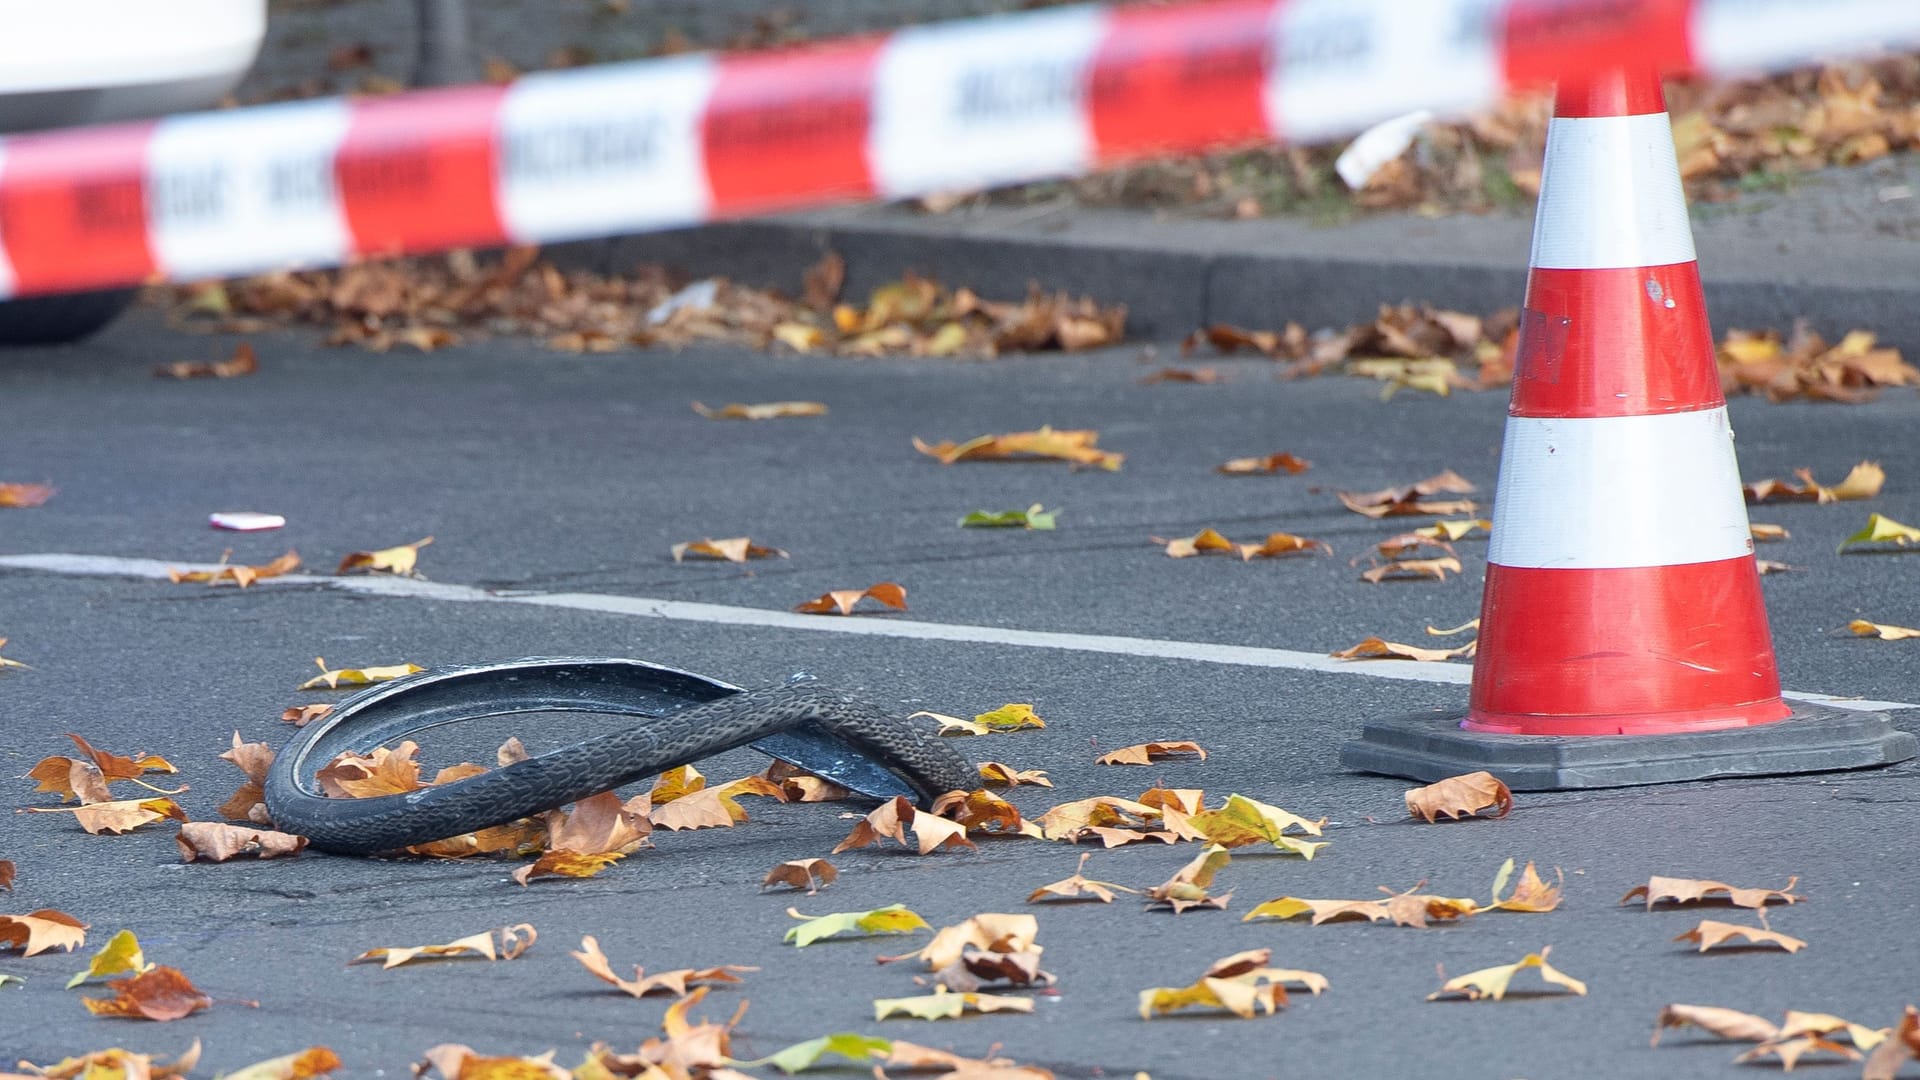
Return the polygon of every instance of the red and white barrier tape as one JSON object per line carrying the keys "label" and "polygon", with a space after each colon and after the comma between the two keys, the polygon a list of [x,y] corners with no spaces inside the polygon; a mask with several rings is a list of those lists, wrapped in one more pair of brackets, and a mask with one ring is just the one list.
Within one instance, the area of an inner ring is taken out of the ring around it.
{"label": "red and white barrier tape", "polygon": [[1209,0],[1173,6],[1091,6],[911,28],[888,35],[773,53],[684,57],[531,75],[509,85],[259,107],[0,139],[0,297],[331,264],[360,257],[618,234],[854,200],[888,199],[1070,175],[1127,159],[1266,140],[1311,141],[1345,135],[1417,107],[1453,115],[1490,104],[1509,90],[1631,62],[1670,72],[1730,73],[1775,70],[1857,52],[1920,45],[1920,3],[1910,0],[1297,0]]}

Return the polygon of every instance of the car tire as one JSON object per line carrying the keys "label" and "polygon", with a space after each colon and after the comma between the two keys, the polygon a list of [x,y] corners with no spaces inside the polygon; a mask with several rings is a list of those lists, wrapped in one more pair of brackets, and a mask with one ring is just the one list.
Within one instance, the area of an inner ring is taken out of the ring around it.
{"label": "car tire", "polygon": [[67,343],[81,340],[103,329],[128,307],[138,293],[136,289],[112,289],[0,301],[0,346]]}

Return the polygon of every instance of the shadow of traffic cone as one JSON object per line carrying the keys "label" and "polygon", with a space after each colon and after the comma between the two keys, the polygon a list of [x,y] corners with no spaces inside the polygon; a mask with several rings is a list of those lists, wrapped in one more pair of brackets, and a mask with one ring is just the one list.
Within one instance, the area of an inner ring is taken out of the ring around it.
{"label": "shadow of traffic cone", "polygon": [[1661,84],[1656,74],[1627,72],[1561,86],[1549,130],[1519,348],[1496,496],[1479,640],[1467,717],[1390,720],[1367,724],[1362,739],[1343,748],[1341,761],[1351,768],[1430,780],[1484,768],[1519,789],[1549,790],[1867,767],[1914,757],[1917,742],[1881,714],[1783,701]]}

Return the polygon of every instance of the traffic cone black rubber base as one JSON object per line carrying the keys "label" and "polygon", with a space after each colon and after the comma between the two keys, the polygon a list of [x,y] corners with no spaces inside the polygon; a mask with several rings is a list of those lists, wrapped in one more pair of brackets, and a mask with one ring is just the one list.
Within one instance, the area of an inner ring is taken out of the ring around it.
{"label": "traffic cone black rubber base", "polygon": [[1791,702],[1793,713],[1787,720],[1751,727],[1686,734],[1615,736],[1543,736],[1487,734],[1460,730],[1458,716],[1419,716],[1368,722],[1360,739],[1342,746],[1341,765],[1353,770],[1432,781],[1467,772],[1489,771],[1514,790],[1539,791],[1618,787],[1730,777],[1793,774],[1877,767],[1906,760],[1920,754],[1920,739],[1894,727],[1886,714]]}

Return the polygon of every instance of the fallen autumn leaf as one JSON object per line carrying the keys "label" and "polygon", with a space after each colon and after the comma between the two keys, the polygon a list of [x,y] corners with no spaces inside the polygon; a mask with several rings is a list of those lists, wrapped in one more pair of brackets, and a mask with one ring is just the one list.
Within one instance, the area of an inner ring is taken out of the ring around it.
{"label": "fallen autumn leaf", "polygon": [[855,607],[861,599],[871,599],[889,608],[902,611],[907,610],[904,587],[892,582],[881,582],[862,590],[839,590],[831,591],[813,600],[798,605],[793,609],[799,613],[852,615]]}
{"label": "fallen autumn leaf", "polygon": [[414,542],[384,549],[353,552],[344,557],[335,572],[336,576],[359,570],[370,572],[384,572],[402,576],[417,576],[416,565],[420,548],[434,542],[434,537],[428,536]]}
{"label": "fallen autumn leaf", "polygon": [[1429,1002],[1451,994],[1461,994],[1468,1002],[1486,998],[1497,1001],[1505,996],[1512,978],[1522,970],[1537,969],[1548,983],[1566,988],[1577,995],[1586,996],[1586,984],[1559,971],[1546,962],[1551,947],[1544,947],[1538,952],[1529,954],[1513,964],[1486,968],[1447,980],[1440,989],[1428,995]]}
{"label": "fallen autumn leaf", "polygon": [[777,418],[808,417],[822,416],[828,414],[828,407],[823,403],[807,401],[782,401],[754,404],[730,403],[718,409],[711,408],[696,400],[691,406],[695,412],[709,419],[763,420]]}
{"label": "fallen autumn leaf", "polygon": [[1443,815],[1456,820],[1474,815],[1485,809],[1496,809],[1495,818],[1503,818],[1510,812],[1513,804],[1512,794],[1506,785],[1488,772],[1481,771],[1445,778],[1433,784],[1407,791],[1404,798],[1410,815],[1421,817],[1428,823],[1434,823],[1438,816]]}
{"label": "fallen autumn leaf", "polygon": [[705,539],[674,544],[670,549],[675,563],[682,562],[687,555],[694,555],[731,562],[741,563],[753,558],[787,558],[789,553],[780,549],[753,544],[747,536],[719,540]]}

